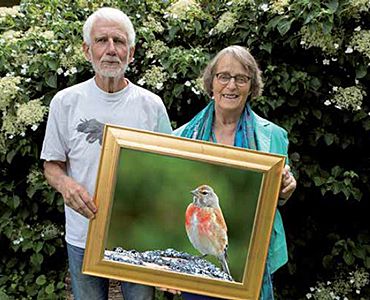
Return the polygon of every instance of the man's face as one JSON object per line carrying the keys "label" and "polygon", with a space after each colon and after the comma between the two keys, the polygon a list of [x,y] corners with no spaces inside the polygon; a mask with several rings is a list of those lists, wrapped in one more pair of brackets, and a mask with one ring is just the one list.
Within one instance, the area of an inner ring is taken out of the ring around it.
{"label": "man's face", "polygon": [[117,22],[99,19],[94,22],[91,32],[91,45],[83,44],[83,47],[86,58],[90,61],[97,75],[104,77],[123,77],[126,69],[132,59],[134,52],[134,47],[130,48],[128,45],[127,34],[120,24]]}

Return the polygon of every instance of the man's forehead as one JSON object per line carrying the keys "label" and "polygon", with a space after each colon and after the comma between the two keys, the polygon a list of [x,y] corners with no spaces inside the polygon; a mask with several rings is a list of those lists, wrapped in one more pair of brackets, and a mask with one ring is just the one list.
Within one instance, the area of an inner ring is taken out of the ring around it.
{"label": "man's forehead", "polygon": [[124,25],[115,21],[99,19],[98,19],[94,22],[91,33],[93,36],[108,35],[115,35],[127,38],[127,32],[124,27]]}

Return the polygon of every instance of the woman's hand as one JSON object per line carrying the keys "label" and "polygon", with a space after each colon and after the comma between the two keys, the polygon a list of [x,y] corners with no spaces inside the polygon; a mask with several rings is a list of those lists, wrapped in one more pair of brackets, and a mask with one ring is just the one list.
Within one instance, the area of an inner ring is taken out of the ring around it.
{"label": "woman's hand", "polygon": [[176,295],[180,295],[181,293],[181,291],[172,289],[164,288],[160,287],[156,287],[156,289],[161,291],[170,293]]}
{"label": "woman's hand", "polygon": [[279,205],[284,205],[286,202],[291,196],[296,188],[296,181],[294,177],[290,171],[290,169],[289,165],[286,165],[283,170],[281,186],[279,196]]}

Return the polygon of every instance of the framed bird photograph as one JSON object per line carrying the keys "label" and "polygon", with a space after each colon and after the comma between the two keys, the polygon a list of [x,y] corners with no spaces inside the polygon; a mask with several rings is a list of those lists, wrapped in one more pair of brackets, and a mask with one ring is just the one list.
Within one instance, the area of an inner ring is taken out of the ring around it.
{"label": "framed bird photograph", "polygon": [[99,211],[90,222],[82,273],[98,276],[226,299],[259,299],[261,286],[285,160],[283,156],[146,131],[109,125],[105,125],[100,162],[94,199]]}

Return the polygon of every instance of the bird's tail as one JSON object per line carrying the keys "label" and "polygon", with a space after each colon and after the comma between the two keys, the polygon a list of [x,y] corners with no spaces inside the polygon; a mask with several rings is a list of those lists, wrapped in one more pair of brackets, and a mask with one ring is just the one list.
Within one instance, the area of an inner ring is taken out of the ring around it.
{"label": "bird's tail", "polygon": [[222,270],[226,273],[231,277],[232,277],[229,269],[227,261],[226,256],[224,253],[223,255],[219,257],[220,262],[222,266]]}

